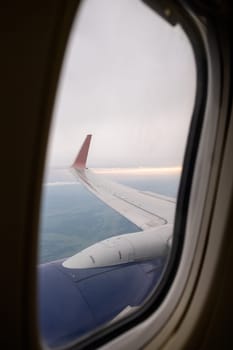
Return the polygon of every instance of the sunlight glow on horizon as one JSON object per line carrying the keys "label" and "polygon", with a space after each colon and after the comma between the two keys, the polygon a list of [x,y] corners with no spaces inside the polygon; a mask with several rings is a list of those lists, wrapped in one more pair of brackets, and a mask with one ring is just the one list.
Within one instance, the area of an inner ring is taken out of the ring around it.
{"label": "sunlight glow on horizon", "polygon": [[95,168],[91,169],[94,173],[99,174],[111,174],[134,175],[146,175],[167,174],[180,174],[182,170],[182,166],[176,166],[172,167],[150,167],[130,168]]}

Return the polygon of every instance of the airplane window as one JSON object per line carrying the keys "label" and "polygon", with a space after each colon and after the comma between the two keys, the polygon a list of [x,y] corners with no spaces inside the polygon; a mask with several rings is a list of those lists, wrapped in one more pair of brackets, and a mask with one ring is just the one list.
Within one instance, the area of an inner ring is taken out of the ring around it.
{"label": "airplane window", "polygon": [[51,348],[66,345],[134,312],[150,297],[158,285],[167,263],[171,247],[177,196],[183,160],[196,91],[196,68],[192,47],[181,25],[172,26],[140,1],[87,0],[82,3],[72,30],[59,85],[50,136],[42,196],[38,261],[38,305],[41,340]]}

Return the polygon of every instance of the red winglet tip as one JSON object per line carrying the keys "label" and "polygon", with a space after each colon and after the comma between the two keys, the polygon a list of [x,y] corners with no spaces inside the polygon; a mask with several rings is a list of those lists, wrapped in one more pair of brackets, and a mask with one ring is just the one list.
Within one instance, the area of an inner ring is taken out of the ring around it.
{"label": "red winglet tip", "polygon": [[78,154],[72,166],[72,167],[77,168],[86,168],[86,164],[89,148],[91,140],[92,135],[88,134],[90,135],[87,135]]}

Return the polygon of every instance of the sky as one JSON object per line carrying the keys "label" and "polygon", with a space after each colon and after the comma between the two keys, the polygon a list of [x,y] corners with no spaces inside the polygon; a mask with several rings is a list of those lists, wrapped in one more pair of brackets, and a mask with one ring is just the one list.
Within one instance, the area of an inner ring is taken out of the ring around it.
{"label": "sky", "polygon": [[180,26],[172,27],[139,0],[87,0],[82,3],[81,9],[76,16],[65,57],[55,104],[47,157],[47,167],[65,167],[71,165],[86,135],[93,134],[88,160],[88,166],[100,168],[147,167],[181,167],[189,125],[194,103],[196,82],[196,70],[192,48],[185,34]]}

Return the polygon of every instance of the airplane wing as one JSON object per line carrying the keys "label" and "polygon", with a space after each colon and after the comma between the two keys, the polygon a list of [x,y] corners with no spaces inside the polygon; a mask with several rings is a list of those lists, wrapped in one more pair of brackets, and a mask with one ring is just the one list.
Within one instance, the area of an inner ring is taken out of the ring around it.
{"label": "airplane wing", "polygon": [[71,168],[72,172],[79,181],[91,192],[97,197],[129,220],[143,230],[145,230],[167,224],[172,224],[174,219],[175,205],[175,199],[157,194],[152,192],[137,190],[121,184],[114,182],[99,174],[95,174],[93,170],[86,168],[86,163],[91,139],[91,135],[88,134],[82,146],[76,159]]}
{"label": "airplane wing", "polygon": [[[171,244],[175,203],[174,199],[163,196],[150,192],[144,192],[110,181],[92,170],[86,168],[86,164],[91,138],[88,134],[72,167],[72,173],[97,197],[143,230],[131,233],[116,235],[94,244],[68,258],[44,264],[39,267],[40,288],[39,293],[40,319],[40,328],[49,346],[61,346],[98,327],[138,308],[159,282],[169,253]],[[62,317],[57,317],[58,304],[62,309]]]}

